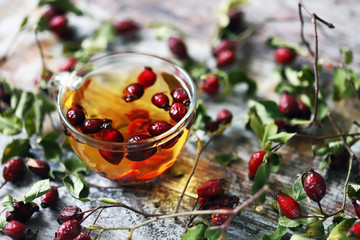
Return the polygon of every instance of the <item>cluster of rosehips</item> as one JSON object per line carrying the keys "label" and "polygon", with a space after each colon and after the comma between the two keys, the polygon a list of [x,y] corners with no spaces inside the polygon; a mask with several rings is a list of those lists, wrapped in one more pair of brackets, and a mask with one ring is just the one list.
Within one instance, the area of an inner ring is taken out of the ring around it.
{"label": "cluster of rosehips", "polygon": [[[200,206],[200,209],[204,210],[209,209],[232,209],[238,204],[239,200],[238,196],[233,196],[226,193],[228,183],[226,179],[220,178],[222,179],[215,179],[209,180],[199,186],[197,190],[197,193]],[[224,223],[229,218],[229,214],[212,214],[211,218],[214,225],[220,225]]]}
{"label": "cluster of rosehips", "polygon": [[212,133],[213,132],[217,131],[221,125],[225,125],[231,123],[233,117],[232,113],[228,110],[227,109],[223,109],[218,112],[218,113],[215,121],[211,121],[206,124],[205,127],[205,131]]}

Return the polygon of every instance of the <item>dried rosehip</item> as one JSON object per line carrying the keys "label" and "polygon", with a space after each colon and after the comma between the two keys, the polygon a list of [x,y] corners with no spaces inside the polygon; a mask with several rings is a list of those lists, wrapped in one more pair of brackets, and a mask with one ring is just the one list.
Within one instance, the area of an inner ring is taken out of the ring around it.
{"label": "dried rosehip", "polygon": [[283,64],[289,64],[294,61],[295,57],[296,59],[296,54],[294,50],[284,47],[278,47],[275,52],[275,58],[278,63]]}
{"label": "dried rosehip", "polygon": [[235,62],[236,58],[236,55],[234,51],[229,49],[225,49],[225,50],[220,51],[216,59],[217,63],[217,67],[222,68],[227,67],[231,65]]}
{"label": "dried rosehip", "polygon": [[133,120],[128,126],[127,130],[127,134],[130,136],[132,136],[140,134],[145,134],[147,133],[147,129],[148,127],[151,123],[151,119],[144,119],[138,118],[140,119]]}
{"label": "dried rosehip", "polygon": [[291,219],[295,219],[301,216],[302,215],[302,211],[300,206],[293,198],[286,194],[281,192],[278,192],[276,196],[276,199],[279,205],[282,212],[287,218]]}
{"label": "dried rosehip", "polygon": [[298,104],[295,98],[288,93],[286,92],[284,92],[281,97],[279,102],[278,106],[281,112],[288,118],[294,118],[298,117],[300,112]]}
{"label": "dried rosehip", "polygon": [[79,105],[74,105],[67,111],[66,118],[72,126],[81,126],[85,120],[85,114],[82,107]]}
{"label": "dried rosehip", "polygon": [[[230,216],[229,214],[225,214],[215,213],[217,214],[212,214],[211,217],[213,224],[217,226],[222,224],[226,222],[229,218]],[[231,210],[231,208],[222,208],[223,210],[227,209]]]}
{"label": "dried rosehip", "polygon": [[76,219],[76,220],[80,221],[83,219],[83,215],[82,210],[78,207],[73,205],[71,206],[67,206],[62,209],[57,217],[57,222],[60,224],[62,224],[67,221]]}
{"label": "dried rosehip", "polygon": [[169,123],[165,121],[159,121],[152,123],[148,128],[147,130],[151,136],[157,136],[162,134],[166,132],[172,128],[173,126]]}
{"label": "dried rosehip", "polygon": [[6,216],[6,221],[10,221],[17,220],[15,221],[25,222],[31,218],[31,217],[34,213],[39,211],[39,208],[37,204],[32,202],[24,204],[24,202],[20,201],[22,202],[14,202],[13,204],[14,210],[12,211],[6,211],[5,218]]}
{"label": "dried rosehip", "polygon": [[256,175],[256,173],[259,167],[262,163],[265,155],[266,155],[266,152],[264,151],[257,151],[252,154],[249,163],[248,171],[249,177],[250,179],[254,179]]}
{"label": "dried rosehip", "polygon": [[[123,152],[119,152],[103,150],[99,149],[99,152],[102,157],[107,161],[112,164],[119,164],[122,159],[124,155],[124,153]],[[104,130],[104,132],[102,138],[103,141],[112,142],[123,142],[124,140],[123,136],[122,135],[118,130],[112,128],[108,128]]]}
{"label": "dried rosehip", "polygon": [[65,222],[59,227],[59,228],[56,234],[56,240],[72,240],[78,236],[81,232],[82,227],[81,226],[80,222],[79,222],[76,220],[70,220]]}
{"label": "dried rosehip", "polygon": [[179,59],[187,59],[188,57],[187,48],[183,40],[179,38],[174,37],[170,37],[168,40],[168,46],[170,50],[174,55],[176,57]]}
{"label": "dried rosehip", "polygon": [[309,120],[311,116],[311,112],[309,107],[303,102],[299,99],[296,99],[298,105],[299,113],[299,118]]}
{"label": "dried rosehip", "polygon": [[360,222],[358,222],[354,224],[348,231],[346,236],[349,237],[354,237],[360,239]]}
{"label": "dried rosehip", "polygon": [[137,82],[143,86],[144,88],[152,86],[155,82],[157,77],[155,73],[154,72],[151,67],[144,67],[144,69],[139,75],[137,79]]}
{"label": "dried rosehip", "polygon": [[223,109],[218,112],[216,121],[220,124],[229,124],[232,120],[233,115],[232,114],[229,110],[225,109]]}
{"label": "dried rosehip", "polygon": [[91,240],[91,238],[87,233],[83,232],[81,232],[80,235],[79,235],[73,240]]}
{"label": "dried rosehip", "polygon": [[158,93],[153,95],[151,100],[154,105],[159,108],[162,108],[167,111],[170,107],[169,102],[169,98],[163,93]]}
{"label": "dried rosehip", "polygon": [[73,71],[77,62],[77,59],[75,58],[70,58],[66,59],[64,62],[63,61],[59,67],[59,71]]}
{"label": "dried rosehip", "polygon": [[320,174],[316,172],[312,169],[311,169],[307,171],[302,175],[302,184],[305,191],[308,197],[312,200],[319,203],[326,193],[326,184],[323,178]]}
{"label": "dried rosehip", "polygon": [[20,158],[13,158],[11,159],[5,163],[3,170],[3,177],[5,181],[9,181],[11,182],[15,181],[21,177],[23,175],[24,171],[24,163],[22,159]]}
{"label": "dried rosehip", "polygon": [[48,163],[45,161],[39,160],[37,159],[27,158],[26,163],[27,166],[30,171],[42,178],[44,178],[48,177],[50,171],[50,167]]}
{"label": "dried rosehip", "polygon": [[137,23],[131,19],[125,19],[123,20],[117,21],[114,25],[114,27],[116,31],[119,35],[127,36],[131,36],[137,33],[139,29],[139,27]]}
{"label": "dried rosehip", "polygon": [[50,189],[50,191],[42,196],[41,197],[41,204],[40,204],[42,208],[52,207],[55,206],[58,201],[59,197],[59,195],[57,187],[53,186],[51,186]]}
{"label": "dried rosehip", "polygon": [[218,77],[216,75],[212,75],[208,77],[207,77],[204,82],[203,87],[202,87],[204,91],[205,92],[211,95],[213,95],[217,93],[220,85]]}
{"label": "dried rosehip", "polygon": [[223,178],[219,179],[215,179],[209,180],[199,186],[197,190],[198,197],[205,198],[210,198],[214,196],[223,194],[227,185],[227,180]]}
{"label": "dried rosehip", "polygon": [[179,89],[176,89],[171,92],[171,96],[172,96],[174,102],[177,102],[182,103],[186,106],[188,106],[190,103],[190,99],[187,92],[183,89],[181,88],[177,88]]}
{"label": "dried rosehip", "polygon": [[140,98],[141,98],[144,93],[144,89],[143,85],[142,85],[138,83],[133,83],[135,84],[130,84],[130,85],[126,87],[122,96],[123,99],[127,102],[131,102]]}
{"label": "dried rosehip", "polygon": [[89,119],[85,120],[81,128],[82,132],[86,134],[91,134],[99,132],[100,130],[105,128],[109,128],[111,125],[112,120],[108,119],[104,119],[92,118],[94,119]]}
{"label": "dried rosehip", "polygon": [[[142,161],[147,159],[154,155],[157,151],[157,148],[155,147],[153,148],[151,148],[144,150],[130,152],[126,154],[126,158],[127,158],[132,161]],[[144,140],[152,138],[150,135],[142,134],[131,137],[131,138],[128,139],[127,143],[134,143],[144,141]],[[152,144],[153,143],[150,143],[150,147]]]}
{"label": "dried rosehip", "polygon": [[4,231],[6,234],[8,236],[12,238],[23,238],[25,235],[27,231],[27,227],[23,224],[21,222],[15,221],[9,221],[5,226]]}
{"label": "dried rosehip", "polygon": [[220,41],[213,50],[214,57],[215,56],[217,56],[222,50],[229,49],[235,51],[236,49],[236,43],[237,42],[226,39],[224,39]]}
{"label": "dried rosehip", "polygon": [[170,116],[174,121],[178,122],[186,115],[187,111],[186,107],[181,103],[174,102],[170,107],[169,112]]}

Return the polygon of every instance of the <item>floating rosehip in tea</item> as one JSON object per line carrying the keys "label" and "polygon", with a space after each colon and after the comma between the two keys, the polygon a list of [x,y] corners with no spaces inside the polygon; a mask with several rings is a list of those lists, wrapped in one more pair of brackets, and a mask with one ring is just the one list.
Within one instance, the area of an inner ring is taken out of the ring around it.
{"label": "floating rosehip in tea", "polygon": [[139,75],[137,79],[137,82],[143,86],[144,88],[152,86],[156,81],[157,76],[156,75],[154,71],[153,71],[151,67],[144,67],[144,69]]}
{"label": "floating rosehip in tea", "polygon": [[290,196],[284,193],[280,192],[278,192],[276,196],[276,199],[282,212],[286,217],[290,219],[294,219],[298,218],[302,215],[302,211],[300,206],[298,202],[297,202]]}
{"label": "floating rosehip in tea", "polygon": [[232,65],[235,61],[236,59],[236,55],[234,51],[229,49],[226,49],[219,52],[216,59],[217,63],[217,67],[222,68],[228,67]]}
{"label": "floating rosehip in tea", "polygon": [[25,165],[22,159],[20,158],[13,158],[11,159],[5,163],[3,170],[3,177],[5,181],[7,181],[12,182],[17,180],[23,175],[24,171],[24,167]]}
{"label": "floating rosehip in tea", "polygon": [[134,20],[130,19],[126,19],[122,20],[115,22],[114,27],[116,31],[119,35],[126,36],[130,36],[134,35],[138,32],[140,28],[139,26]]}
{"label": "floating rosehip in tea", "polygon": [[162,134],[166,132],[172,128],[173,126],[169,123],[165,121],[159,121],[152,123],[148,128],[147,130],[151,136],[157,136]]}
{"label": "floating rosehip in tea", "polygon": [[[147,159],[154,155],[157,151],[157,149],[156,147],[148,149],[137,151],[128,152],[125,157],[132,161],[142,161]],[[131,137],[131,138],[128,139],[127,143],[134,143],[139,142],[152,138],[150,135],[142,134]],[[150,147],[152,144],[153,143],[150,143]]]}
{"label": "floating rosehip in tea", "polygon": [[39,208],[37,204],[32,202],[26,203],[25,205],[25,203],[21,201],[22,202],[14,202],[13,204],[14,210],[12,211],[6,211],[5,215],[6,219],[6,221],[10,221],[17,220],[15,221],[25,222],[31,218],[31,217],[34,213],[39,211]]}
{"label": "floating rosehip in tea", "polygon": [[53,207],[55,206],[58,201],[59,197],[59,195],[57,187],[53,186],[51,186],[50,189],[50,191],[42,196],[41,197],[41,204],[40,204],[42,208]]}
{"label": "floating rosehip in tea", "polygon": [[74,105],[67,111],[66,118],[72,126],[81,126],[85,120],[85,114],[82,107],[79,105]]}
{"label": "floating rosehip in tea", "polygon": [[72,205],[71,206],[67,206],[62,209],[57,217],[57,221],[60,225],[61,224],[69,220],[73,220],[75,219],[79,221],[80,221],[83,219],[83,215],[82,211],[79,207]]}
{"label": "floating rosehip in tea", "polygon": [[181,103],[176,103],[175,101],[170,107],[169,112],[170,116],[174,121],[178,122],[185,116],[187,112],[187,108]]}
{"label": "floating rosehip in tea", "polygon": [[138,83],[133,83],[135,84],[130,84],[130,85],[126,87],[122,96],[123,99],[127,102],[131,102],[138,99],[142,97],[144,93],[144,89],[143,85],[142,85]]}
{"label": "floating rosehip in tea", "polygon": [[15,239],[19,239],[24,237],[27,231],[27,227],[22,223],[18,221],[9,221],[5,226],[4,231],[6,234],[8,236]]}
{"label": "floating rosehip in tea", "polygon": [[82,227],[81,226],[80,222],[79,222],[76,220],[70,220],[65,222],[64,222],[59,228],[56,234],[56,240],[68,240],[76,238],[81,232]]}
{"label": "floating rosehip in tea", "polygon": [[111,127],[111,122],[113,122],[109,119],[101,119],[95,118],[93,119],[89,119],[85,120],[81,128],[82,132],[86,134],[91,134],[96,133],[100,131],[103,129]]}
{"label": "floating rosehip in tea", "polygon": [[296,54],[294,50],[284,47],[278,47],[275,51],[275,58],[278,63],[283,64],[289,64],[293,62],[296,57]]}
{"label": "floating rosehip in tea", "polygon": [[248,170],[248,174],[250,179],[254,179],[256,175],[257,171],[259,167],[263,162],[264,157],[266,154],[266,152],[261,150],[261,151],[254,152],[251,156],[249,163]]}
{"label": "floating rosehip in tea", "polygon": [[202,87],[204,91],[205,92],[211,95],[213,95],[217,93],[219,89],[219,85],[220,86],[218,77],[216,75],[212,75],[208,77],[207,77],[204,82],[203,87]]}
{"label": "floating rosehip in tea", "polygon": [[177,102],[182,103],[186,106],[188,106],[190,103],[190,99],[187,92],[184,90],[186,89],[178,88],[171,92],[171,96],[172,96],[174,102]]}
{"label": "floating rosehip in tea", "polygon": [[217,195],[220,195],[224,193],[228,183],[226,179],[222,178],[220,179],[213,179],[209,180],[202,184],[198,187],[197,192],[198,197],[205,198],[209,198],[213,197]]}
{"label": "floating rosehip in tea", "polygon": [[314,169],[311,169],[307,171],[302,175],[302,183],[304,190],[309,198],[315,202],[320,202],[323,197],[325,196],[326,192],[326,185],[325,181],[321,175],[313,170]]}
{"label": "floating rosehip in tea", "polygon": [[220,124],[227,124],[231,123],[233,115],[232,114],[229,110],[225,109],[223,109],[219,111],[217,115],[216,121]]}
{"label": "floating rosehip in tea", "polygon": [[158,93],[153,95],[151,100],[154,105],[159,108],[161,108],[167,111],[170,107],[169,103],[169,99],[166,94],[162,93]]}
{"label": "floating rosehip in tea", "polygon": [[360,239],[360,222],[358,222],[354,224],[348,231],[346,235],[348,237],[352,237]]}
{"label": "floating rosehip in tea", "polygon": [[175,37],[170,37],[168,40],[168,46],[170,50],[174,55],[177,58],[183,60],[188,58],[188,54],[186,45],[182,39]]}
{"label": "floating rosehip in tea", "polygon": [[[124,155],[124,153],[122,152],[111,151],[99,149],[99,152],[102,157],[107,161],[112,164],[119,164],[122,159]],[[117,130],[112,128],[109,128],[104,130],[102,139],[103,141],[112,142],[122,142],[125,140],[124,139],[121,133]]]}

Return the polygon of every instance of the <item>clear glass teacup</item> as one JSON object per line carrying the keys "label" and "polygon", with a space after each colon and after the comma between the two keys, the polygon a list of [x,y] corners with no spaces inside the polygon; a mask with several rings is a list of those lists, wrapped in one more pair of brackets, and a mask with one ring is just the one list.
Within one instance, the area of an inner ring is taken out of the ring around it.
{"label": "clear glass teacup", "polygon": [[72,73],[56,75],[56,79],[60,84],[57,100],[57,107],[63,129],[74,151],[85,164],[96,173],[121,184],[135,184],[148,181],[158,176],[171,167],[179,156],[186,142],[195,117],[197,95],[196,86],[188,73],[174,63],[156,56],[132,52],[110,54],[91,61]]}

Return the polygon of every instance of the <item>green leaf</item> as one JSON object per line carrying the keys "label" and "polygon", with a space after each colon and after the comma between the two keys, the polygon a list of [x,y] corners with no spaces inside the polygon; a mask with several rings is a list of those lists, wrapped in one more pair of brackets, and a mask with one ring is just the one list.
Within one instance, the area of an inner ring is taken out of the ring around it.
{"label": "green leaf", "polygon": [[271,143],[268,139],[277,134],[277,130],[278,130],[277,126],[274,122],[270,122],[272,123],[266,125],[264,131],[263,137],[261,141],[261,148],[266,151],[268,151],[271,147]]}
{"label": "green leaf", "polygon": [[220,83],[223,88],[223,93],[221,94],[225,97],[231,95],[232,92],[229,79],[228,73],[224,71],[218,70],[217,70],[215,74],[219,77]]}
{"label": "green leaf", "polygon": [[66,170],[58,169],[53,169],[55,170],[51,170],[49,173],[49,175],[52,180],[61,182],[63,178],[67,175],[65,171]]}
{"label": "green leaf", "polygon": [[274,173],[279,171],[282,161],[282,159],[281,155],[274,153],[270,152],[267,157],[269,159],[270,167],[270,172],[274,172]]}
{"label": "green leaf", "polygon": [[63,162],[66,169],[70,174],[78,173],[82,172],[86,174],[90,173],[89,172],[89,170],[85,164],[77,157],[72,157],[74,158],[65,159]]}
{"label": "green leaf", "polygon": [[302,233],[303,234],[297,234],[291,235],[293,236],[289,239],[292,240],[309,240],[313,239],[311,235],[306,234]]}
{"label": "green leaf", "polygon": [[30,146],[30,144],[29,139],[15,139],[5,147],[4,152],[2,158],[2,164],[3,164],[9,160],[10,158],[18,156],[21,157],[26,157],[28,153]]}
{"label": "green leaf", "polygon": [[40,32],[44,31],[49,30],[49,21],[42,16],[41,16],[37,22],[36,24],[37,28],[38,31]]}
{"label": "green leaf", "polygon": [[258,138],[261,143],[263,138],[265,130],[265,129],[264,125],[259,117],[256,112],[257,111],[250,110],[250,126],[253,131],[254,131]]}
{"label": "green leaf", "polygon": [[87,199],[89,192],[89,187],[87,183],[84,179],[83,175],[79,174],[74,174],[76,175],[67,176],[63,178],[63,182],[66,187],[68,191],[71,196],[82,201],[86,201],[89,199]]}
{"label": "green leaf", "polygon": [[200,101],[199,100],[197,107],[196,114],[193,126],[193,128],[195,131],[200,129],[204,129],[206,124],[212,120],[207,114],[207,110],[205,105]]}
{"label": "green leaf", "polygon": [[20,119],[14,114],[10,112],[5,112],[0,115],[0,132],[5,135],[15,135],[21,133],[22,129],[22,123]]}
{"label": "green leaf", "polygon": [[297,47],[292,43],[283,39],[278,38],[274,37],[271,37],[266,40],[266,45],[272,48],[285,47],[293,50],[296,51]]}
{"label": "green leaf", "polygon": [[22,119],[24,118],[26,114],[32,106],[34,101],[34,96],[32,93],[24,91],[21,92],[20,98],[15,111],[15,115],[19,118]]}
{"label": "green leaf", "polygon": [[40,93],[36,95],[35,96],[34,107],[35,115],[35,119],[36,133],[40,133],[41,132],[44,119],[45,115],[52,112],[56,110],[56,105],[45,96],[41,93]]}
{"label": "green leaf", "polygon": [[239,159],[239,157],[237,155],[233,154],[220,154],[215,156],[215,160],[222,166],[227,166],[231,163]]}
{"label": "green leaf", "polygon": [[271,235],[264,235],[262,239],[263,240],[281,240],[284,235],[286,234],[287,230],[287,228],[283,226],[279,225],[278,226],[278,227],[275,232]]}
{"label": "green leaf", "polygon": [[265,100],[259,100],[257,101],[253,100],[249,100],[248,105],[249,105],[249,109],[254,108],[255,108],[256,112],[261,120],[262,124],[269,124],[275,120],[284,119],[285,119],[285,117],[280,111],[277,104],[273,101]]}
{"label": "green leaf", "polygon": [[238,70],[233,70],[228,72],[228,77],[230,85],[235,85],[243,83],[247,84],[248,87],[247,92],[248,95],[252,96],[256,93],[257,87],[257,85],[255,81],[249,77],[245,71],[240,70],[236,69]]}
{"label": "green leaf", "polygon": [[352,49],[350,49],[346,47],[347,48],[341,48],[340,51],[341,54],[344,54],[344,60],[345,64],[350,64],[352,62],[353,58],[353,54],[351,50]]}
{"label": "green leaf", "polygon": [[122,203],[116,200],[109,198],[100,198],[99,201],[100,201],[107,204],[113,204],[115,205],[122,204]]}
{"label": "green leaf", "polygon": [[286,143],[288,141],[294,136],[297,134],[295,133],[289,133],[285,132],[281,132],[277,134],[269,137],[268,140],[270,140],[274,142],[282,143]]}
{"label": "green leaf", "polygon": [[65,139],[64,142],[63,142],[61,147],[67,151],[72,152],[73,152],[73,150],[71,146],[69,141],[67,140],[69,139]]}
{"label": "green leaf", "polygon": [[294,183],[292,187],[292,192],[291,196],[298,202],[306,198],[307,195],[306,194],[303,188],[301,177],[302,177],[301,174],[298,174],[298,176]]}
{"label": "green leaf", "polygon": [[25,204],[31,202],[35,199],[41,196],[50,191],[50,184],[49,179],[44,179],[46,180],[41,180],[33,184],[27,192],[25,193],[24,198],[24,202]]}
{"label": "green leaf", "polygon": [[[355,90],[359,90],[360,81],[356,73],[356,72],[351,69],[346,69],[347,73],[341,68],[334,68],[334,74],[333,95],[333,99],[336,101],[346,98],[350,97],[355,93],[354,88],[355,86]],[[349,82],[348,75],[349,75],[351,83]],[[352,85],[353,83],[354,87]]]}
{"label": "green leaf", "polygon": [[323,223],[326,220],[316,220],[308,225],[306,229],[306,234],[307,234],[313,237],[323,237],[325,235],[325,231]]}
{"label": "green leaf", "polygon": [[36,133],[35,118],[35,111],[33,107],[26,115],[24,121],[24,126],[27,133],[29,137],[30,137]]}
{"label": "green leaf", "polygon": [[6,222],[6,218],[5,215],[1,215],[0,218],[0,230],[2,230],[3,231],[5,227]]}
{"label": "green leaf", "polygon": [[333,228],[330,234],[327,239],[328,240],[336,240],[340,239],[340,237],[346,234],[349,228],[353,225],[356,220],[355,218],[350,218],[352,219],[345,219],[342,221],[337,225]]}
{"label": "green leaf", "polygon": [[214,230],[210,230],[208,229],[210,228],[206,229],[204,236],[207,240],[218,240],[222,232],[221,229]]}
{"label": "green leaf", "polygon": [[323,156],[329,153],[330,151],[329,147],[324,147],[317,149],[314,147],[313,148],[313,155],[316,156]]}
{"label": "green leaf", "polygon": [[328,105],[324,100],[320,99],[318,101],[317,117],[317,121],[321,121],[322,120],[326,117],[329,110],[328,107]]}
{"label": "green leaf", "polygon": [[[270,170],[269,166],[270,165],[265,162],[263,162],[259,167],[256,173],[253,185],[252,186],[252,194],[254,194],[258,192],[267,182],[267,180],[270,174]],[[259,199],[259,203],[261,204],[265,202],[265,194],[263,194]]]}
{"label": "green leaf", "polygon": [[50,5],[58,9],[60,9],[66,12],[72,12],[77,15],[79,16],[83,14],[81,10],[76,7],[70,0],[40,0],[38,4],[38,6]]}
{"label": "green leaf", "polygon": [[205,233],[208,228],[208,226],[202,222],[196,222],[192,227],[188,228],[187,232],[186,233],[181,235],[181,240],[206,240],[206,238],[204,236]]}
{"label": "green leaf", "polygon": [[14,211],[13,203],[14,201],[13,197],[11,195],[7,194],[8,195],[4,195],[6,196],[1,200],[0,205],[7,209],[9,211]]}
{"label": "green leaf", "polygon": [[326,166],[328,166],[331,162],[331,157],[329,154],[327,157],[322,159],[319,164],[319,167],[318,168],[320,173],[322,173]]}
{"label": "green leaf", "polygon": [[354,184],[349,184],[347,187],[347,194],[349,199],[352,200],[354,198],[360,198],[360,185]]}
{"label": "green leaf", "polygon": [[195,80],[196,81],[200,80],[201,76],[203,76],[207,71],[207,66],[201,63],[191,60],[187,61],[186,60],[183,64],[183,68],[187,70],[189,73]]}
{"label": "green leaf", "polygon": [[297,227],[303,224],[307,224],[308,220],[309,219],[304,218],[300,218],[296,219],[293,220],[288,218],[284,216],[280,217],[278,221],[279,221],[279,225],[286,227],[293,228]]}
{"label": "green leaf", "polygon": [[58,161],[61,159],[62,153],[62,152],[59,145],[57,141],[56,141],[59,136],[59,133],[55,132],[51,132],[47,134],[40,140],[39,144],[43,147],[43,148],[46,159],[47,159],[51,161]]}
{"label": "green leaf", "polygon": [[338,141],[332,141],[328,143],[328,146],[330,150],[330,153],[336,155],[343,153],[345,149],[345,147],[344,143],[340,140]]}

